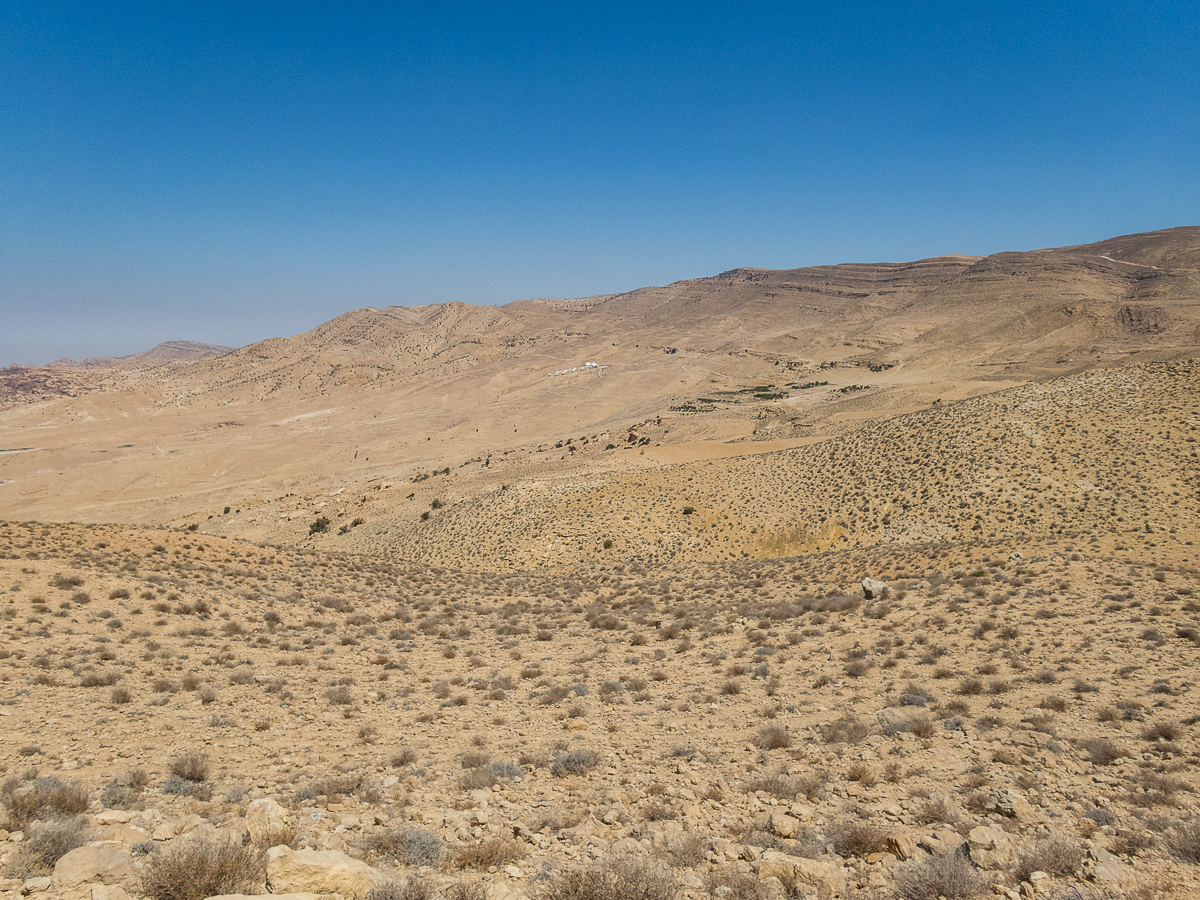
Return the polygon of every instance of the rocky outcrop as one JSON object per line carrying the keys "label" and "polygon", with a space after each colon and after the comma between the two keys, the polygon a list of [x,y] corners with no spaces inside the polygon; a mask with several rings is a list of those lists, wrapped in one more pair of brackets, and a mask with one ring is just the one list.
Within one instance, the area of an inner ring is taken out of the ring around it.
{"label": "rocky outcrop", "polygon": [[119,884],[133,877],[135,873],[133,860],[129,853],[108,845],[89,845],[70,851],[61,858],[55,866],[51,881],[50,890],[56,894],[66,893],[93,882],[109,885]]}
{"label": "rocky outcrop", "polygon": [[292,850],[285,846],[276,846],[268,850],[267,879],[270,890],[274,894],[311,892],[323,894],[336,893],[347,897],[364,896],[381,881],[380,873],[371,866],[340,851]]}
{"label": "rocky outcrop", "polygon": [[283,842],[291,827],[291,819],[286,809],[272,799],[265,798],[252,801],[247,808],[246,823],[252,842],[257,845],[270,847]]}

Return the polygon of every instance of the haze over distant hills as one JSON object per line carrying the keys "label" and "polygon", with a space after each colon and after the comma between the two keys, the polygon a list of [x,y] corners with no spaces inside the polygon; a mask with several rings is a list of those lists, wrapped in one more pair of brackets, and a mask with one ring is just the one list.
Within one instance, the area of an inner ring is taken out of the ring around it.
{"label": "haze over distant hills", "polygon": [[[177,342],[105,365],[94,359],[76,368],[9,369],[0,374],[0,420],[10,452],[0,456],[0,496],[10,517],[185,524],[261,540],[302,542],[319,514],[366,520],[380,545],[399,557],[412,553],[453,564],[457,547],[475,546],[447,523],[480,529],[464,511],[498,491],[521,491],[523,512],[534,530],[501,556],[474,549],[475,562],[505,568],[574,557],[546,545],[580,547],[603,534],[558,506],[563,487],[707,460],[802,447],[857,433],[874,420],[925,411],[922,431],[957,427],[947,409],[960,400],[1088,371],[1181,359],[1200,352],[1200,227],[1183,227],[1069,247],[975,257],[953,255],[906,263],[846,264],[777,271],[745,268],[663,286],[576,300],[529,300],[497,307],[462,304],[354,309],[305,333],[232,350]],[[781,498],[766,497],[759,512],[783,531],[751,542],[760,554],[825,544],[810,525],[801,541]],[[368,529],[322,539],[368,550]],[[905,519],[911,539],[935,533],[910,508]],[[673,526],[650,523],[642,538],[644,554]],[[839,540],[878,540],[884,532],[841,530]],[[436,498],[446,511],[421,518],[422,507]],[[623,502],[639,509],[651,501],[632,492]],[[717,554],[700,542],[686,554]],[[559,521],[571,539],[555,540]]]}
{"label": "haze over distant hills", "polygon": [[148,350],[119,357],[90,357],[78,362],[69,358],[62,358],[46,364],[46,368],[102,368],[131,366],[154,361],[185,360],[224,355],[234,349],[229,347],[188,341],[165,341]]}

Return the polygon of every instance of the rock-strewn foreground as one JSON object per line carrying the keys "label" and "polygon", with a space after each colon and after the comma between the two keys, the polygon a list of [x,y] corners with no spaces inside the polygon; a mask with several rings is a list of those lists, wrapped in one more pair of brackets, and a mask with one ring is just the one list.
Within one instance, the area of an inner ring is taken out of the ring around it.
{"label": "rock-strewn foreground", "polygon": [[[3,897],[25,890],[57,896],[117,898],[199,881],[188,848],[245,855],[250,874],[237,890],[355,894],[381,878],[401,897],[423,886],[449,897],[562,896],[563,874],[585,866],[671,877],[680,898],[781,896],[889,897],[927,884],[932,867],[968,864],[999,894],[1075,897],[1200,897],[1196,860],[1200,745],[1200,571],[1155,560],[1156,547],[1097,554],[1084,539],[1012,540],[821,553],[800,558],[667,567],[616,564],[539,573],[482,574],[267,547],[174,530],[10,523],[3,525],[0,764],[4,771]],[[49,870],[32,851],[53,826],[56,803],[93,842]],[[886,593],[864,598],[864,571],[890,586]]]}

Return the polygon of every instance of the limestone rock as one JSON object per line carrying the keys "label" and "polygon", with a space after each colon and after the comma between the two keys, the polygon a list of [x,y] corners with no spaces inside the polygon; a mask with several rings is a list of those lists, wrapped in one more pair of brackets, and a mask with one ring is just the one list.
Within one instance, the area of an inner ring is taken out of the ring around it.
{"label": "limestone rock", "polygon": [[1126,878],[1125,866],[1120,859],[1108,851],[1100,847],[1094,847],[1089,850],[1089,855],[1094,861],[1088,871],[1088,877],[1097,883],[1112,884],[1119,884]]}
{"label": "limestone rock", "polygon": [[247,808],[246,816],[247,828],[254,843],[261,846],[269,846],[278,843],[280,837],[290,829],[291,823],[287,810],[274,800],[267,798],[252,801]]}
{"label": "limestone rock", "polygon": [[904,710],[893,707],[885,707],[876,714],[879,725],[884,734],[894,734],[910,730],[912,726],[912,714]]}
{"label": "limestone rock", "polygon": [[270,889],[274,894],[289,893],[337,893],[345,896],[366,895],[381,879],[380,873],[371,866],[340,851],[292,850],[283,845],[268,850],[267,878]]}
{"label": "limestone rock", "polygon": [[117,884],[135,874],[133,859],[129,854],[110,845],[80,847],[64,855],[55,866],[52,878],[51,889],[54,893],[61,894],[90,882],[100,882],[106,884]]}
{"label": "limestone rock", "polygon": [[911,858],[916,854],[918,849],[915,841],[911,838],[905,835],[895,832],[889,832],[886,838],[889,851],[901,860],[906,860]]}
{"label": "limestone rock", "polygon": [[525,900],[525,895],[513,890],[513,889],[504,883],[498,881],[487,885],[485,890],[487,900]]}
{"label": "limestone rock", "polygon": [[970,831],[968,838],[969,857],[981,869],[993,871],[1010,869],[1015,863],[1017,858],[1015,842],[1009,834],[997,826],[978,826]]}
{"label": "limestone rock", "polygon": [[132,812],[126,810],[106,809],[95,815],[94,820],[96,824],[102,826],[106,825],[123,824],[129,823],[133,816]]}
{"label": "limestone rock", "polygon": [[846,877],[842,866],[822,860],[814,860],[790,856],[775,850],[767,850],[762,853],[757,866],[758,875],[761,881],[776,877],[785,885],[798,882],[815,887],[821,896],[838,896],[844,894],[846,887]]}
{"label": "limestone rock", "polygon": [[122,887],[114,885],[96,884],[90,886],[90,896],[89,900],[131,900],[130,896]]}
{"label": "limestone rock", "polygon": [[1035,871],[1029,876],[1029,880],[1021,885],[1020,889],[1022,896],[1029,897],[1034,897],[1043,896],[1048,892],[1051,881],[1050,877],[1046,872],[1040,871]]}
{"label": "limestone rock", "polygon": [[1006,817],[1026,820],[1031,818],[1034,813],[1033,807],[1017,792],[1009,790],[1001,790],[993,792],[989,797],[988,810]]}
{"label": "limestone rock", "polygon": [[864,593],[865,599],[869,600],[879,598],[885,593],[890,591],[889,586],[883,582],[871,578],[868,576],[863,579],[861,583]]}
{"label": "limestone rock", "polygon": [[150,834],[144,830],[127,824],[113,824],[99,826],[93,833],[93,840],[125,845],[129,846],[142,841],[149,840]]}
{"label": "limestone rock", "polygon": [[789,815],[781,813],[775,813],[770,818],[770,824],[771,832],[777,836],[782,838],[789,839],[795,837],[799,830],[800,824],[799,820]]}

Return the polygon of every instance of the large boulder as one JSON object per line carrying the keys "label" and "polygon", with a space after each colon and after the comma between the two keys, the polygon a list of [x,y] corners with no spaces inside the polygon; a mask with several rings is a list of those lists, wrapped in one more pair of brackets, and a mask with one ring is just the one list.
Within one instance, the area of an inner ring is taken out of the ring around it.
{"label": "large boulder", "polygon": [[969,857],[978,867],[985,870],[998,871],[1010,869],[1017,862],[1017,846],[1011,835],[1003,829],[994,825],[974,827],[969,833],[968,838]]}
{"label": "large boulder", "polygon": [[868,576],[862,580],[861,585],[863,589],[865,599],[870,600],[880,598],[885,593],[890,591],[889,586],[883,582],[871,578]]}
{"label": "large boulder", "polygon": [[342,852],[334,850],[318,851],[309,849],[294,851],[285,846],[275,846],[268,851],[267,874],[268,885],[273,894],[294,893],[337,893],[347,897],[364,896],[382,880],[379,872],[369,865]]}
{"label": "large boulder", "polygon": [[72,850],[59,859],[53,871],[50,889],[54,894],[65,894],[85,884],[96,882],[109,885],[119,884],[135,875],[134,859],[128,853],[110,845],[89,845]]}
{"label": "large boulder", "polygon": [[783,885],[788,886],[798,882],[816,888],[821,898],[840,896],[845,893],[847,882],[843,867],[839,863],[795,857],[773,850],[766,850],[761,855],[756,866],[760,880],[766,881],[771,878],[778,878]]}
{"label": "large boulder", "polygon": [[1034,816],[1034,809],[1024,797],[1017,792],[1006,789],[1000,789],[989,794],[986,808],[990,812],[995,812],[1007,818],[1027,820]]}
{"label": "large boulder", "polygon": [[271,798],[253,800],[248,806],[246,816],[247,828],[254,844],[269,847],[283,842],[291,829],[291,821],[287,810]]}
{"label": "large boulder", "polygon": [[785,813],[776,813],[770,816],[770,828],[772,833],[779,837],[787,839],[794,838],[800,830],[800,820]]}

